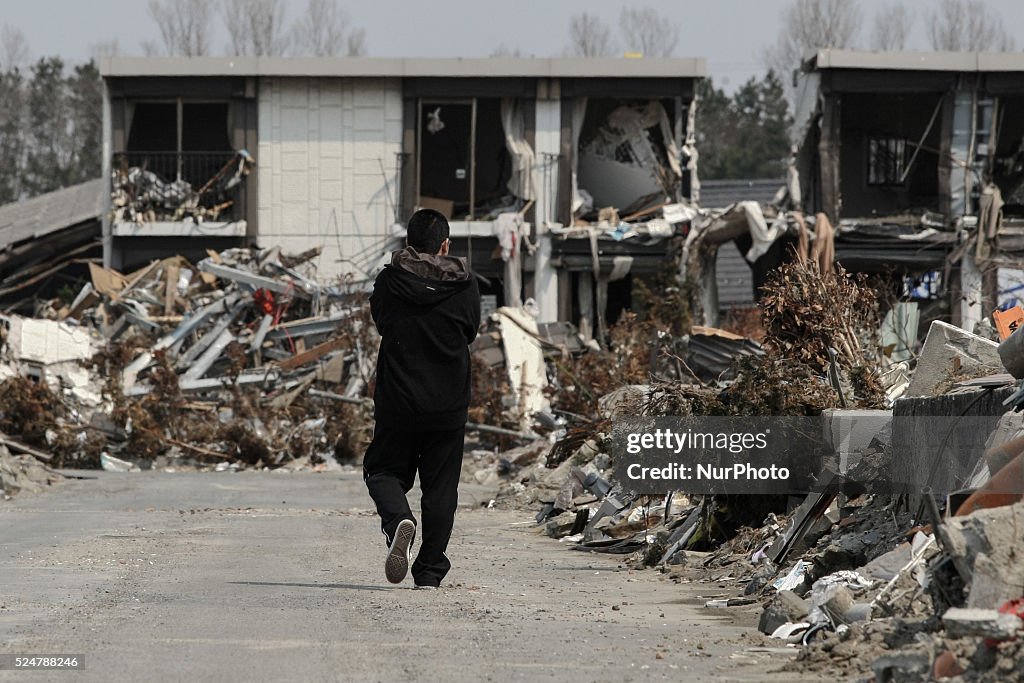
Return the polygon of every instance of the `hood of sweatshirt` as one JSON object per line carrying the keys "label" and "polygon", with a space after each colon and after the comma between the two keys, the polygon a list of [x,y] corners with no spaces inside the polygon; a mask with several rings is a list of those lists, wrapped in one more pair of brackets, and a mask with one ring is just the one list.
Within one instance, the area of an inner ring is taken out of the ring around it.
{"label": "hood of sweatshirt", "polygon": [[468,288],[472,281],[472,276],[464,259],[459,257],[434,255],[417,252],[412,246],[393,253],[391,265],[385,268],[387,275],[386,285],[392,294],[415,304],[427,306],[434,305]]}

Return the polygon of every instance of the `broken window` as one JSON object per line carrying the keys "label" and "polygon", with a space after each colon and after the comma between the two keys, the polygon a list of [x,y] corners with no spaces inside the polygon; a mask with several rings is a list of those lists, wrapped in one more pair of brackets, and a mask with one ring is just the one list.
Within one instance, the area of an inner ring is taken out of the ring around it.
{"label": "broken window", "polygon": [[895,186],[903,184],[906,167],[906,139],[893,137],[869,137],[867,144],[868,160],[868,186]]}
{"label": "broken window", "polygon": [[[418,133],[418,205],[439,210],[450,218],[467,220],[492,218],[499,212],[517,208],[532,188],[527,186],[533,156],[523,162],[529,147],[525,142],[525,127],[521,125],[523,110],[509,111],[510,103],[498,98],[474,98],[454,100],[424,98],[420,101]],[[503,119],[517,124],[518,131],[506,131]],[[509,147],[516,151],[515,157]]]}
{"label": "broken window", "polygon": [[680,162],[679,121],[669,117],[667,107],[675,108],[672,100],[627,101],[591,98],[585,102],[585,113],[579,106],[573,110],[574,127],[580,124],[578,148],[578,186],[574,198],[574,207],[584,218],[602,207],[615,207],[622,216],[644,207],[678,197],[682,174]]}

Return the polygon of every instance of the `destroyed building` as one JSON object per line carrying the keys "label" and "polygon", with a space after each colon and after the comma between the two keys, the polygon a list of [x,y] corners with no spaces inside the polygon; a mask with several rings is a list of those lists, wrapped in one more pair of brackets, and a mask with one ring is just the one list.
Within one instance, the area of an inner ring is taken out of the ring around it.
{"label": "destroyed building", "polygon": [[632,305],[631,278],[654,276],[665,257],[676,227],[661,217],[631,234],[597,235],[574,224],[581,217],[634,221],[654,216],[662,206],[697,198],[696,155],[693,145],[694,82],[706,73],[701,59],[444,59],[112,58],[103,60],[105,141],[104,177],[112,184],[103,235],[105,265],[124,271],[172,254],[198,260],[205,252],[250,244],[275,245],[296,252],[322,245],[316,267],[322,281],[342,277],[367,282],[403,234],[401,226],[418,206],[438,209],[450,217],[455,252],[467,254],[473,270],[487,280],[481,287],[487,308],[535,299],[541,322],[613,317]]}
{"label": "destroyed building", "polygon": [[891,276],[895,295],[912,294],[932,315],[971,330],[1000,304],[1013,303],[1024,277],[1019,267],[1020,233],[1024,223],[1024,57],[1020,53],[870,52],[831,49],[819,51],[807,61],[797,79],[796,136],[800,144],[796,162],[806,214],[823,213],[836,228],[835,259],[849,270]]}
{"label": "destroyed building", "polygon": [[88,276],[88,262],[101,256],[102,181],[97,179],[35,197],[25,201],[0,206],[0,305],[6,311],[32,312],[36,299],[51,296],[62,286],[76,286],[78,281]]}

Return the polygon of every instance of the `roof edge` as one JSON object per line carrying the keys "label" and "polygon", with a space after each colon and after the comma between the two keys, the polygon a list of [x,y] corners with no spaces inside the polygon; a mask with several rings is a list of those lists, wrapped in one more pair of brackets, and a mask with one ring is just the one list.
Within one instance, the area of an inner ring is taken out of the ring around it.
{"label": "roof edge", "polygon": [[142,76],[175,76],[358,77],[534,77],[546,78],[565,77],[655,77],[702,78],[707,76],[706,60],[702,58],[385,58],[350,57],[327,58],[281,57],[110,57],[99,60],[100,73],[104,78]]}
{"label": "roof edge", "polygon": [[885,70],[976,72],[1024,71],[1024,52],[960,52],[938,51],[867,51],[829,48],[816,51],[811,58],[811,70],[836,69],[870,69]]}

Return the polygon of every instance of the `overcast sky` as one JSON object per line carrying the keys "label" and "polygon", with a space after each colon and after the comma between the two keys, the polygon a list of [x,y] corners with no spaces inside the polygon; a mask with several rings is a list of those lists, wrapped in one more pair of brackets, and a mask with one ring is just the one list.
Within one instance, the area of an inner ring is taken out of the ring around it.
{"label": "overcast sky", "polygon": [[[629,4],[618,0],[390,0],[362,1],[342,0],[355,26],[366,29],[368,55],[393,57],[438,56],[486,57],[500,45],[537,57],[559,56],[567,48],[569,17],[585,11],[598,15],[614,29],[621,8],[626,4],[653,7],[681,28],[676,57],[706,57],[711,78],[730,90],[749,77],[763,73],[763,51],[781,29],[781,13],[790,0],[643,0]],[[141,54],[140,42],[160,39],[157,28],[149,15],[147,0],[0,0],[0,23],[21,29],[27,37],[33,58],[56,53],[71,61],[87,60],[95,43],[117,39],[122,54]],[[1001,14],[1019,49],[1024,48],[1024,3],[1020,0],[987,0],[986,4]],[[916,16],[909,48],[928,49],[927,16],[935,0],[905,0]],[[864,16],[860,33],[862,43],[869,43],[872,15],[886,0],[860,0]],[[220,13],[216,14],[217,31],[213,40],[214,54],[222,54],[228,42]],[[298,17],[307,0],[286,0],[289,20]]]}

